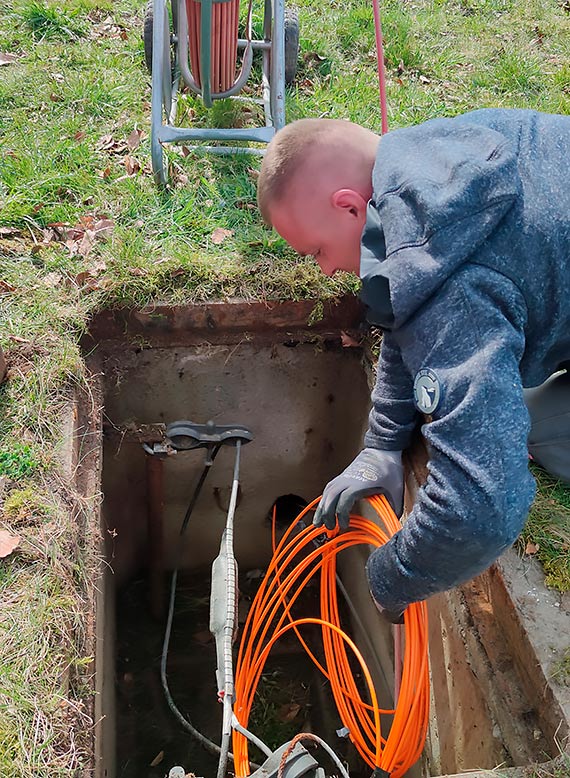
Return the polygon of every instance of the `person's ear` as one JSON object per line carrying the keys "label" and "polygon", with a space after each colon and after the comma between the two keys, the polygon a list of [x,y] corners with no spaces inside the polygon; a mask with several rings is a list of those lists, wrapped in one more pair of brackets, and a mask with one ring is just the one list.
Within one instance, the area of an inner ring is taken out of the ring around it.
{"label": "person's ear", "polygon": [[340,189],[332,193],[331,202],[334,208],[340,209],[354,217],[359,218],[365,217],[367,203],[360,193],[352,189]]}

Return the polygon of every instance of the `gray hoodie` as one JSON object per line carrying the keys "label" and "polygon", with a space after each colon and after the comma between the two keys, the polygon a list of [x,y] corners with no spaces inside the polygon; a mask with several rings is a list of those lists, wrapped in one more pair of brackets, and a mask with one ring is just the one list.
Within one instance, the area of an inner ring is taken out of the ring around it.
{"label": "gray hoodie", "polygon": [[570,358],[570,118],[519,110],[488,109],[390,132],[381,139],[373,175],[373,192],[362,237],[361,265],[362,297],[369,309],[369,319],[385,330],[365,445],[382,450],[402,450],[423,413],[422,431],[429,448],[428,478],[401,532],[370,556],[367,569],[373,594],[380,604],[393,611],[473,577],[495,560],[519,535],[534,495],[534,482],[528,470],[527,438],[530,425],[521,388],[538,385]]}

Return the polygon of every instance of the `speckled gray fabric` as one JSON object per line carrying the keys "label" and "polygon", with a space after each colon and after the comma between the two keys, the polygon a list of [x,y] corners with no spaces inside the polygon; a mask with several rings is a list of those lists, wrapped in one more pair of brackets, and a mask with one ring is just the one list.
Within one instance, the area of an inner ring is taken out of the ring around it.
{"label": "speckled gray fabric", "polygon": [[362,238],[361,276],[363,281],[362,297],[369,308],[371,320],[386,329],[365,446],[398,451],[406,446],[421,409],[420,378],[425,373],[440,394],[438,404],[422,431],[430,448],[429,476],[403,529],[387,545],[371,554],[367,567],[372,593],[381,605],[393,611],[469,579],[484,569],[514,542],[524,523],[534,492],[534,482],[528,471],[527,440],[530,425],[521,387],[539,385],[570,356],[570,118],[527,111],[488,109],[388,133],[381,140],[373,176],[374,192]]}

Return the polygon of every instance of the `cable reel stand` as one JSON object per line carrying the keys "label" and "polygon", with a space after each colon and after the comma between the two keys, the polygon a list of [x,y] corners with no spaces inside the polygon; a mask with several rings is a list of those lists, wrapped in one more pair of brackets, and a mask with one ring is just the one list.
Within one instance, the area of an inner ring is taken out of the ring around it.
{"label": "cable reel stand", "polygon": [[[146,64],[152,76],[151,134],[151,152],[153,173],[157,186],[164,187],[168,181],[168,169],[163,150],[163,143],[185,143],[188,148],[217,154],[244,153],[263,154],[263,149],[230,145],[238,141],[268,143],[285,122],[284,98],[286,84],[291,84],[295,77],[299,45],[299,30],[296,9],[285,9],[285,0],[264,0],[263,39],[253,39],[252,16],[252,0],[248,0],[245,39],[238,38],[239,0],[149,0],[144,25],[144,47]],[[211,108],[214,100],[229,98],[250,99],[238,96],[250,77],[255,50],[262,51],[262,69],[261,98],[251,99],[263,106],[265,123],[263,127],[223,129],[206,128],[185,128],[176,126],[177,100],[180,89],[186,88],[201,98],[206,108]],[[240,69],[237,73],[237,52],[242,52]],[[213,141],[224,145],[203,145],[201,141]]]}

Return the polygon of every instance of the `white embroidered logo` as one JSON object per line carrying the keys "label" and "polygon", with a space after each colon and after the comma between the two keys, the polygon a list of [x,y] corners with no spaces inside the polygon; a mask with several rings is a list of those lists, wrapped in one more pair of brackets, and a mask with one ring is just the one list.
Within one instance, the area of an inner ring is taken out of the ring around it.
{"label": "white embroidered logo", "polygon": [[438,378],[435,372],[428,368],[423,368],[416,374],[413,387],[415,404],[419,411],[424,414],[431,415],[437,410],[441,397],[441,386]]}

